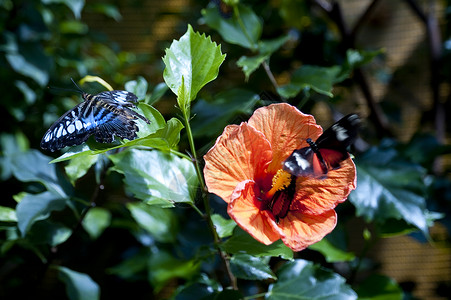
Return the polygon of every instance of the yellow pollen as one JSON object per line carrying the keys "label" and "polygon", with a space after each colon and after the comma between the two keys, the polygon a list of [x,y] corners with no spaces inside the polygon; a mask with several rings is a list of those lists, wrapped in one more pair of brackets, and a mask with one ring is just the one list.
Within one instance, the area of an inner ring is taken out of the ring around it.
{"label": "yellow pollen", "polygon": [[284,189],[288,187],[290,184],[292,176],[291,174],[281,169],[279,169],[272,179],[272,188],[266,193],[266,197],[268,198],[272,198],[272,197],[276,192]]}

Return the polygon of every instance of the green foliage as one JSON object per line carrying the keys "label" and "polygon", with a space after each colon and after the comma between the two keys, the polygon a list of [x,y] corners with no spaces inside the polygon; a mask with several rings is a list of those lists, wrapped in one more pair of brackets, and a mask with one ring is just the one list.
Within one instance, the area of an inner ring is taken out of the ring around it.
{"label": "green foliage", "polygon": [[190,24],[186,33],[181,37],[179,41],[174,41],[169,49],[167,49],[163,60],[166,66],[163,75],[166,83],[177,97],[177,102],[183,113],[189,112],[190,103],[196,98],[198,92],[203,86],[217,77],[219,68],[226,56],[221,53],[220,46],[211,41],[210,37],[207,37],[194,32]]}
{"label": "green foliage", "polygon": [[270,285],[269,290],[266,296],[269,299],[353,299],[357,299],[356,293],[345,283],[345,279],[339,275],[312,263],[304,260],[295,260],[286,264],[277,272],[278,282]]}
{"label": "green foliage", "polygon": [[[427,213],[425,199],[426,193],[425,176],[426,172],[422,167],[414,163],[403,160],[395,149],[386,147],[374,147],[358,158],[357,163],[357,179],[359,183],[358,188],[351,194],[350,199],[355,206],[357,211],[357,215],[362,216],[368,221],[372,221],[382,224],[392,218],[404,220],[408,224],[413,225],[422,231],[428,237]],[[378,164],[373,164],[376,160]]]}
{"label": "green foliage", "polygon": [[88,275],[74,271],[65,267],[58,266],[54,268],[58,270],[58,276],[60,280],[64,282],[70,300],[93,300],[100,299],[100,293],[99,286]]}
{"label": "green foliage", "polygon": [[109,156],[114,165],[113,170],[125,175],[124,181],[126,189],[136,197],[149,204],[158,205],[164,207],[173,207],[175,203],[193,203],[195,194],[197,187],[197,178],[192,164],[187,160],[176,156],[170,153],[165,153],[158,151],[152,151],[132,149]]}
{"label": "green foliage", "polygon": [[[0,261],[0,272],[5,280],[0,287],[0,297],[92,299],[127,298],[133,290],[147,298],[197,299],[357,299],[400,299],[404,297],[401,287],[391,278],[376,274],[367,252],[378,241],[386,237],[420,232],[430,240],[429,229],[440,217],[449,222],[451,187],[449,179],[434,172],[438,156],[451,153],[451,147],[440,144],[433,136],[418,133],[407,143],[383,139],[373,133],[371,120],[362,120],[367,125],[360,137],[372,145],[364,152],[356,148],[357,187],[346,203],[338,206],[338,227],[324,239],[300,253],[295,253],[280,240],[268,245],[261,244],[228,217],[224,201],[208,193],[202,171],[204,164],[202,158],[226,126],[247,120],[257,107],[280,101],[299,107],[308,114],[326,106],[331,113],[360,106],[346,99],[355,71],[365,69],[383,50],[346,49],[331,22],[313,12],[308,1],[287,0],[250,5],[241,1],[212,1],[203,9],[199,29],[183,22],[186,32],[168,46],[162,59],[122,52],[83,22],[84,12],[95,13],[118,21],[122,19],[119,7],[109,3],[88,3],[83,0],[44,0],[40,1],[6,1],[0,4],[1,36],[0,83],[3,93],[5,133],[0,134],[0,175],[5,196],[0,207]],[[112,144],[99,144],[91,137],[87,142],[48,157],[38,150],[41,135],[60,115],[81,101],[80,97],[68,98],[46,86],[70,86],[70,77],[81,79],[83,89],[124,89],[136,94],[140,102],[136,110],[151,122],[137,121],[138,137],[130,141],[117,138]],[[164,77],[153,83],[154,77],[130,67],[138,63]],[[353,237],[346,226],[358,217],[365,223]],[[364,250],[349,249],[348,239],[363,236]],[[220,11],[220,5],[228,5],[228,14]],[[363,270],[370,275],[361,281]]]}

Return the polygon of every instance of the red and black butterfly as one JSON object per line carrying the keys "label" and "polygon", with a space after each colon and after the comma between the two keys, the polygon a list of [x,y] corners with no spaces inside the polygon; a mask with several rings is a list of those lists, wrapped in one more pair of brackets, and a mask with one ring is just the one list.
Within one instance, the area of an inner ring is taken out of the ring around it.
{"label": "red and black butterfly", "polygon": [[323,177],[331,170],[339,168],[342,161],[350,157],[347,148],[356,140],[360,121],[358,115],[354,114],[349,114],[338,121],[325,131],[315,142],[309,138],[306,141],[310,146],[294,150],[292,154],[283,162],[283,169],[296,177],[300,176]]}

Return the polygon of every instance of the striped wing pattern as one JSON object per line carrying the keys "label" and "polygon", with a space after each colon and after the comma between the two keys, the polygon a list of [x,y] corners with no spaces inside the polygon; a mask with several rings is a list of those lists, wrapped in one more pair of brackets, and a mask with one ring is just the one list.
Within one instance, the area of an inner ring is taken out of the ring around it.
{"label": "striped wing pattern", "polygon": [[114,90],[116,91],[108,91],[93,95],[84,93],[82,96],[84,101],[67,112],[56,121],[49,129],[44,136],[41,142],[41,148],[46,150],[55,151],[67,146],[79,145],[87,140],[89,136],[94,135],[97,142],[110,143],[113,141],[115,136],[125,139],[133,140],[137,137],[136,133],[140,130],[134,121],[139,118],[149,123],[147,119],[131,109],[137,102],[137,97],[132,92]]}

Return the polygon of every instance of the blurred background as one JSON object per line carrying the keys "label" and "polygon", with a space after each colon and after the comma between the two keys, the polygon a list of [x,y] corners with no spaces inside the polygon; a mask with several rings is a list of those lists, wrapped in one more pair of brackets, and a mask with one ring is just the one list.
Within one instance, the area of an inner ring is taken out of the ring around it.
{"label": "blurred background", "polygon": [[[301,96],[289,100],[292,105],[303,104],[303,111],[314,114],[319,123],[325,126],[330,125],[337,112],[345,113],[356,111],[367,121],[361,138],[370,144],[377,144],[384,138],[392,138],[403,144],[421,136],[419,153],[428,159],[430,173],[444,178],[443,185],[438,184],[433,187],[439,201],[431,203],[433,209],[448,215],[431,229],[432,244],[419,235],[404,235],[381,239],[370,251],[366,262],[383,274],[394,278],[411,297],[426,299],[451,299],[451,261],[450,226],[451,190],[449,185],[451,162],[449,154],[438,156],[430,150],[435,144],[449,145],[451,102],[451,5],[450,1],[412,0],[395,1],[381,0],[299,1],[282,0],[262,1],[251,0],[243,2],[251,7],[264,22],[262,37],[268,39],[289,33],[290,39],[271,59],[270,66],[278,85],[288,83],[292,70],[303,64],[329,66],[342,63],[346,49],[359,49],[379,52],[370,62],[355,70],[351,77],[334,87],[334,98],[313,94],[305,104]],[[142,77],[148,82],[150,92],[163,80],[163,56],[173,40],[183,35],[189,22],[195,30],[210,35],[227,55],[217,80],[201,92],[199,98],[209,101],[219,92],[231,88],[242,88],[260,96],[259,105],[280,101],[263,68],[259,68],[247,79],[236,63],[240,56],[251,53],[247,50],[225,42],[217,32],[205,24],[201,11],[214,2],[187,0],[146,1],[142,0],[60,0],[2,0],[0,4],[0,39],[1,143],[2,151],[14,144],[18,147],[39,149],[39,142],[48,127],[66,111],[81,101],[78,94],[48,88],[74,88],[70,79],[78,80],[87,75],[97,75],[109,82],[115,89],[123,89],[125,82]],[[82,236],[69,245],[76,247],[81,244],[80,253],[76,254],[67,246],[67,256],[76,255],[70,264],[98,269],[96,280],[102,284],[117,286],[103,295],[127,295],[121,289],[133,288],[150,298],[151,290],[140,276],[121,281],[111,275],[99,275],[104,268],[114,266],[136,241],[120,226],[105,232],[100,241],[88,242]],[[24,249],[15,248],[0,259],[0,294],[9,295],[7,286],[13,290],[22,284],[32,282],[41,272],[29,266],[39,265],[39,260]],[[2,206],[15,207],[13,196],[24,190],[24,183],[14,178],[2,163]],[[349,234],[349,250],[360,253],[364,244],[362,234],[363,220],[356,218],[346,223]],[[177,115],[175,96],[169,91],[153,104],[167,118]],[[124,200],[121,191],[116,191],[101,197],[120,218],[125,218],[118,207]],[[93,190],[90,181],[94,175],[90,173],[75,185],[83,194]],[[207,135],[197,135],[206,152],[222,129]],[[55,290],[50,275],[43,284],[30,290]],[[104,89],[97,84],[85,84],[82,88],[91,94]],[[248,119],[249,113],[241,112],[228,121],[236,123]],[[97,252],[102,258],[89,255]],[[56,157],[55,153],[44,153]]]}

